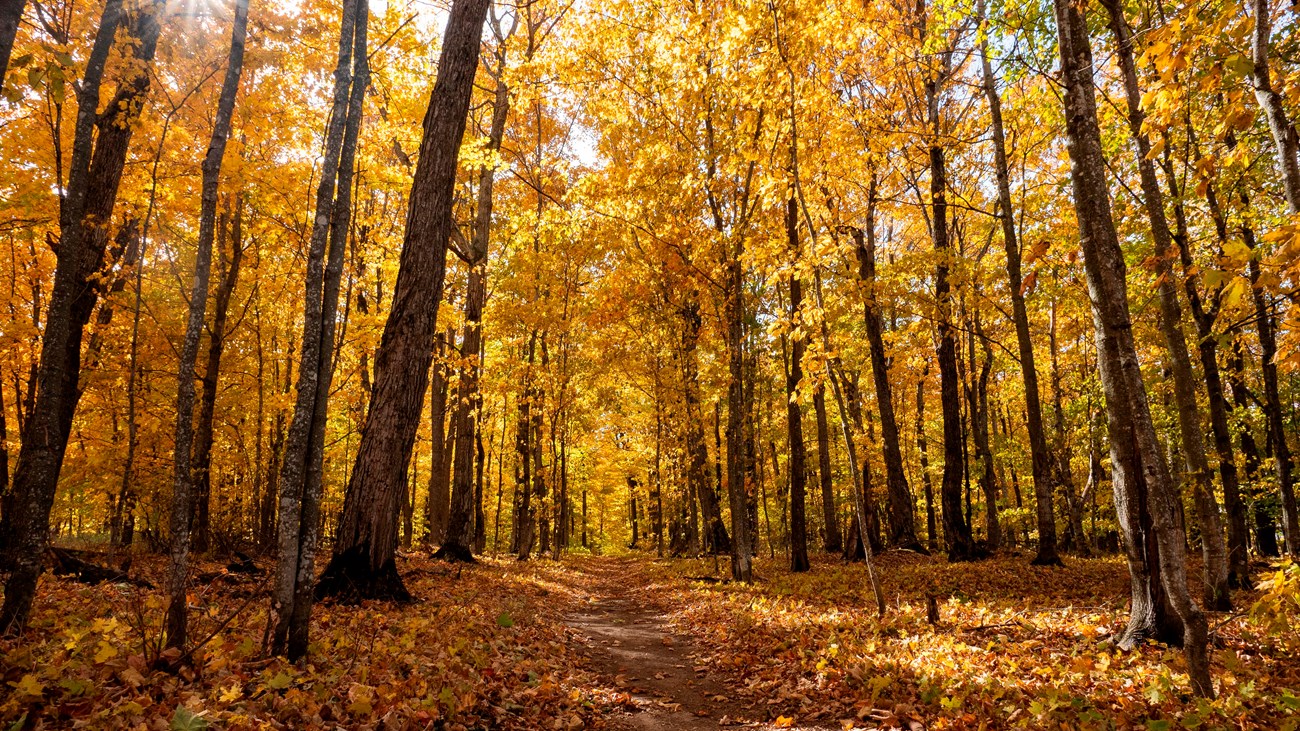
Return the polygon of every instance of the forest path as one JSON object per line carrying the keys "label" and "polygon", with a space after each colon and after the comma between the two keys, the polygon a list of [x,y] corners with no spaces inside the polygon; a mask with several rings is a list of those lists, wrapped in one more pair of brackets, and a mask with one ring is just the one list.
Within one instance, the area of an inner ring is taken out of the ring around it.
{"label": "forest path", "polygon": [[591,581],[584,587],[590,596],[583,608],[568,617],[565,622],[587,638],[584,654],[589,658],[593,669],[613,687],[629,695],[632,713],[609,719],[613,728],[640,731],[716,729],[721,727],[776,728],[766,720],[767,708],[758,708],[735,701],[722,680],[697,669],[691,658],[695,648],[689,636],[674,632],[666,615],[645,601],[634,559],[609,559],[586,560],[577,568]]}

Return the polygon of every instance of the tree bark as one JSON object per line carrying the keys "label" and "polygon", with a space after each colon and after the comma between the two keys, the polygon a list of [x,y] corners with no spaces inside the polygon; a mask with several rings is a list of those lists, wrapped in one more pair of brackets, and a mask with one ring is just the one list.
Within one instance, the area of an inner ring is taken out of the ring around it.
{"label": "tree bark", "polygon": [[[1252,63],[1251,79],[1257,101],[1266,118],[1275,147],[1277,167],[1282,178],[1284,196],[1291,214],[1300,213],[1300,138],[1293,123],[1287,118],[1283,99],[1278,91],[1273,88],[1269,63],[1269,47],[1271,32],[1271,13],[1269,0],[1253,0],[1252,7],[1255,20],[1251,41]],[[1288,535],[1288,551],[1294,555],[1296,548],[1292,537]]]}
{"label": "tree bark", "polygon": [[[222,270],[221,280],[213,299],[213,317],[209,333],[209,346],[202,383],[198,421],[196,429],[193,465],[194,482],[193,549],[197,552],[206,552],[210,546],[210,509],[211,455],[214,439],[214,415],[221,361],[227,337],[226,326],[230,301],[238,281],[244,251],[242,232],[243,198],[238,197],[229,238],[231,244],[228,257],[223,246],[219,247]],[[223,234],[218,240],[227,238]]]}
{"label": "tree bark", "polygon": [[731,568],[733,581],[752,582],[753,543],[748,508],[752,462],[748,457],[745,423],[746,402],[744,385],[746,376],[743,328],[743,269],[740,261],[741,245],[737,240],[728,254],[725,266],[724,316],[729,376],[727,396],[727,474],[729,501],[731,512],[732,563]]}
{"label": "tree bark", "polygon": [[121,0],[108,0],[77,95],[78,107],[66,193],[60,204],[60,236],[53,284],[44,327],[40,359],[33,382],[37,391],[21,430],[21,445],[13,485],[15,517],[10,523],[9,574],[0,611],[0,633],[18,633],[25,629],[49,540],[49,517],[79,392],[82,335],[101,290],[95,279],[103,261],[108,239],[107,223],[111,218],[130,140],[149,84],[148,66],[152,63],[158,41],[160,2],[152,3],[131,18],[128,33],[139,42],[132,47],[132,56],[138,62],[100,114],[98,104],[103,73],[119,27],[126,19]]}
{"label": "tree bark", "polygon": [[405,470],[414,441],[429,376],[438,305],[442,298],[447,244],[453,229],[452,212],[458,156],[480,53],[480,40],[489,0],[454,0],[449,14],[438,71],[424,123],[424,133],[409,202],[407,224],[393,300],[375,360],[374,394],[345,497],[333,556],[322,577],[320,594],[402,599],[409,596],[395,565],[396,533],[395,521]]}
{"label": "tree bark", "polygon": [[[688,488],[699,502],[706,550],[714,554],[731,553],[732,543],[722,518],[719,496],[711,484],[708,473],[708,456],[704,428],[698,367],[698,339],[702,323],[697,292],[692,288],[686,295],[686,300],[678,309],[682,320],[681,353],[680,358],[682,373],[686,428],[687,470]],[[717,453],[714,458],[720,463],[722,455]]]}
{"label": "tree bark", "polygon": [[[980,47],[984,92],[989,104],[998,197],[998,215],[1004,245],[1007,277],[1026,404],[1026,428],[1029,435],[1032,476],[1034,487],[1038,533],[1038,550],[1031,565],[1062,565],[1058,552],[1055,520],[1052,505],[1054,486],[1052,478],[1051,454],[1047,444],[1034,353],[1025,301],[1025,291],[1020,244],[1015,226],[1006,143],[1000,96],[989,57],[987,39],[982,37]],[[980,8],[982,20],[984,7],[981,2]]]}
{"label": "tree bark", "polygon": [[864,322],[870,350],[871,367],[877,407],[881,420],[882,451],[885,465],[886,488],[889,504],[890,544],[897,548],[926,552],[916,536],[913,501],[904,470],[900,442],[900,434],[893,402],[889,370],[890,360],[885,350],[882,321],[876,297],[876,245],[875,226],[876,182],[873,174],[869,187],[867,215],[864,229],[850,229],[858,265],[858,276],[864,287]]}
{"label": "tree bark", "polygon": [[[294,415],[286,438],[279,480],[279,555],[273,601],[277,615],[271,650],[296,660],[306,655],[311,611],[315,589],[315,565],[320,526],[320,505],[323,492],[323,458],[329,394],[333,375],[336,313],[351,211],[351,192],[354,163],[369,72],[367,42],[369,10],[360,0],[348,0],[343,7],[332,110],[326,133],[326,155],[317,192],[315,217],[309,251],[304,310],[304,326]],[[405,487],[405,461],[400,466],[402,491]]]}
{"label": "tree bark", "polygon": [[454,330],[437,333],[434,347],[435,357],[432,368],[430,393],[431,463],[424,513],[426,533],[424,540],[429,545],[442,544],[445,538],[450,508],[448,468],[451,463],[454,444],[447,427],[447,407],[449,398],[450,380],[446,359],[454,341]]}
{"label": "tree bark", "polygon": [[[1080,7],[1068,0],[1055,0],[1073,194],[1096,333],[1099,372],[1106,397],[1117,514],[1126,537],[1133,597],[1132,617],[1121,644],[1128,646],[1162,628],[1156,624],[1159,599],[1151,590],[1152,584],[1160,584],[1183,627],[1182,641],[1194,690],[1202,696],[1212,697],[1206,619],[1188,591],[1185,563],[1185,536],[1179,519],[1177,495],[1154,430],[1133,337],[1127,302],[1126,267],[1111,214],[1106,162],[1101,141],[1093,83],[1093,62],[1086,21]],[[1143,511],[1149,514],[1154,541],[1150,541],[1141,519]]]}
{"label": "tree bark", "polygon": [[194,430],[195,372],[198,349],[204,323],[209,285],[222,161],[228,138],[242,69],[247,24],[248,0],[237,0],[227,69],[218,101],[210,144],[202,164],[201,207],[193,283],[190,294],[188,319],[180,354],[173,462],[173,491],[170,522],[171,540],[171,561],[168,584],[170,593],[166,625],[167,647],[183,649],[187,640],[187,589],[195,481],[192,458]]}
{"label": "tree bark", "polygon": [[27,0],[0,0],[0,86],[2,86],[5,80],[17,32],[26,4]]}
{"label": "tree bark", "polygon": [[[461,561],[472,560],[474,488],[473,476],[474,450],[480,447],[479,420],[482,409],[482,397],[479,386],[482,364],[479,359],[482,348],[482,315],[487,296],[487,268],[493,206],[494,166],[480,166],[475,214],[469,249],[469,271],[464,308],[464,330],[461,352],[473,357],[462,370],[453,415],[458,437],[453,458],[451,510],[445,539],[435,557]],[[500,148],[509,112],[509,92],[504,80],[505,60],[504,38],[499,38],[496,66],[493,76],[496,81],[487,146],[488,153],[494,153]]]}
{"label": "tree bark", "polygon": [[[962,486],[965,466],[956,346],[956,332],[951,321],[952,297],[949,279],[949,260],[952,254],[947,225],[945,150],[936,142],[929,147],[930,167],[930,184],[934,249],[938,257],[935,273],[936,311],[938,336],[937,359],[940,376],[944,442],[944,466],[940,489],[943,523],[949,561],[966,561],[981,557],[963,513]],[[939,101],[936,81],[930,80],[926,85],[931,120],[937,127]]]}
{"label": "tree bark", "polygon": [[[790,548],[791,570],[795,572],[807,571],[810,567],[807,544],[806,493],[807,470],[801,407],[798,401],[798,388],[803,376],[802,364],[805,347],[804,337],[799,333],[802,303],[802,283],[793,269],[788,281],[790,297],[788,315],[792,330],[790,364],[785,376],[785,389],[789,458],[788,462],[790,491]],[[797,204],[793,194],[787,201],[785,222],[788,248],[792,254],[796,267],[799,255]]]}
{"label": "tree bark", "polygon": [[[1185,209],[1166,147],[1165,156],[1166,175],[1174,201],[1176,228],[1173,240],[1178,249],[1185,291],[1198,337],[1198,353],[1206,386],[1212,436],[1219,461],[1218,467],[1227,517],[1227,579],[1230,587],[1249,589],[1248,532],[1228,417],[1229,410],[1218,360],[1218,338],[1213,329],[1221,307],[1222,286],[1207,292],[1209,308],[1196,283],[1196,271],[1191,255]],[[1227,224],[1212,181],[1205,188],[1206,202],[1216,229],[1220,252],[1228,239]],[[1193,144],[1196,140],[1189,126]]]}
{"label": "tree bark", "polygon": [[825,385],[817,385],[814,395],[818,448],[818,472],[821,494],[823,521],[823,547],[826,552],[832,554],[840,552],[844,546],[836,510],[830,451],[830,437],[825,394]]}

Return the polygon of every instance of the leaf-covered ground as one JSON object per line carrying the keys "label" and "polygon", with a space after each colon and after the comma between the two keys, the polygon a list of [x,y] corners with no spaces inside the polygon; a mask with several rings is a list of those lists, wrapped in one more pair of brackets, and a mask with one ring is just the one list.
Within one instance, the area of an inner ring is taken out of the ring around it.
{"label": "leaf-covered ground", "polygon": [[[1151,644],[1134,652],[1119,651],[1109,640],[1121,631],[1127,618],[1128,576],[1121,559],[1069,559],[1066,569],[1030,567],[1027,557],[1005,557],[973,564],[954,564],[909,553],[891,553],[878,558],[877,569],[889,607],[885,619],[878,619],[864,566],[825,560],[815,562],[811,574],[790,574],[779,559],[758,562],[755,573],[764,579],[751,586],[690,580],[713,573],[713,561],[658,563],[642,572],[648,590],[676,607],[674,622],[707,649],[698,661],[735,677],[737,692],[765,703],[798,702],[800,723],[830,720],[867,724],[869,709],[896,710],[899,717],[921,719],[929,729],[1023,728],[1028,729],[1295,729],[1300,711],[1300,628],[1290,607],[1267,618],[1249,613],[1258,593],[1236,594],[1239,614],[1210,616],[1215,641],[1214,674],[1221,694],[1213,703],[1192,698],[1180,653]],[[925,594],[938,594],[940,624],[927,623]]]}
{"label": "leaf-covered ground", "polygon": [[[316,611],[310,662],[301,668],[263,654],[268,609],[262,578],[221,577],[193,592],[191,636],[202,639],[230,620],[197,654],[192,669],[176,674],[151,670],[149,661],[159,632],[164,604],[161,592],[122,585],[87,586],[47,575],[42,581],[37,608],[25,639],[0,643],[0,726],[28,729],[69,727],[174,729],[199,728],[385,729],[430,728],[574,729],[600,727],[614,695],[583,669],[560,617],[577,602],[571,572],[551,562],[488,561],[462,570],[423,559],[409,559],[400,565],[418,602],[408,605],[320,606]],[[160,585],[160,564],[141,572]]]}
{"label": "leaf-covered ground", "polygon": [[[1127,595],[1126,570],[1119,559],[1070,560],[1066,569],[1034,568],[1022,556],[958,565],[905,552],[880,557],[877,567],[890,610],[879,620],[864,567],[822,558],[809,574],[791,575],[777,558],[757,563],[758,582],[748,587],[715,580],[726,561],[574,558],[562,563],[488,560],[462,570],[414,556],[401,565],[418,602],[407,605],[322,606],[315,617],[311,661],[298,667],[264,655],[267,609],[263,578],[221,575],[196,587],[191,636],[211,637],[179,673],[152,669],[164,602],[159,591],[112,584],[89,586],[47,575],[28,636],[0,644],[0,727],[23,728],[563,729],[624,727],[630,707],[627,682],[592,660],[591,643],[570,625],[599,600],[667,613],[671,628],[689,641],[671,649],[698,680],[708,676],[710,708],[684,709],[710,724],[728,720],[722,710],[773,726],[869,728],[920,721],[929,729],[1163,728],[1296,729],[1300,680],[1295,594],[1282,592],[1249,612],[1259,593],[1238,594],[1238,614],[1213,616],[1218,701],[1192,699],[1178,653],[1152,645],[1135,652],[1120,652],[1108,642],[1124,625]],[[939,625],[926,621],[925,595],[939,596]],[[154,561],[136,571],[158,583],[162,565]]]}

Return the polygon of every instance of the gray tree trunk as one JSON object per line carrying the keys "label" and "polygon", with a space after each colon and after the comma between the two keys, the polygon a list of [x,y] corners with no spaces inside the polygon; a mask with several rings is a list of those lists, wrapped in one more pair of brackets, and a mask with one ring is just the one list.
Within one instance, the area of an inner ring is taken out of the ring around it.
{"label": "gray tree trunk", "polygon": [[[1253,67],[1251,77],[1257,101],[1266,118],[1275,147],[1277,167],[1282,178],[1284,196],[1291,213],[1300,213],[1300,139],[1294,125],[1287,117],[1283,100],[1279,92],[1273,88],[1269,62],[1269,47],[1271,32],[1270,0],[1254,0],[1252,7],[1255,19],[1251,42]],[[1289,551],[1294,554],[1295,548],[1288,533]]]}
{"label": "gray tree trunk", "polygon": [[[1117,515],[1126,538],[1132,588],[1132,618],[1121,643],[1127,647],[1160,628],[1156,622],[1161,600],[1151,589],[1159,583],[1182,625],[1182,641],[1192,683],[1197,694],[1212,697],[1206,619],[1188,591],[1185,563],[1185,537],[1179,517],[1179,500],[1155,434],[1133,337],[1127,299],[1126,267],[1111,214],[1106,165],[1098,124],[1088,27],[1080,7],[1069,0],[1055,0],[1073,193],[1096,332],[1099,371],[1106,399]],[[1142,517],[1148,514],[1154,541],[1149,540]]]}
{"label": "gray tree trunk", "polygon": [[309,250],[304,305],[304,329],[300,355],[294,414],[285,441],[279,479],[279,553],[273,597],[276,621],[272,637],[272,652],[296,660],[306,655],[315,578],[315,562],[320,526],[320,503],[323,492],[323,451],[329,391],[333,373],[334,330],[351,209],[352,175],[369,70],[367,56],[368,6],[361,0],[349,0],[343,7],[331,117],[327,123],[325,157],[316,196],[316,208]]}
{"label": "gray tree trunk", "polygon": [[171,542],[171,560],[168,580],[169,596],[166,625],[167,647],[183,648],[187,640],[187,589],[193,506],[194,476],[192,466],[196,360],[204,323],[208,293],[222,162],[228,138],[242,70],[249,0],[236,0],[231,43],[226,72],[220,92],[209,146],[202,164],[201,205],[193,284],[190,292],[188,318],[180,354],[173,462],[173,491],[170,520]]}

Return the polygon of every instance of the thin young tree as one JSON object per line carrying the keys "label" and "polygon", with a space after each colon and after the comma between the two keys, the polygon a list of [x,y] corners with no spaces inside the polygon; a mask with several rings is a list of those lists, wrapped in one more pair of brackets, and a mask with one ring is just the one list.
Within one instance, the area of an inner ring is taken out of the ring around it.
{"label": "thin young tree", "polygon": [[226,70],[216,108],[210,142],[201,167],[201,201],[193,280],[189,300],[188,317],[179,360],[173,467],[173,491],[170,520],[171,544],[168,582],[169,596],[166,625],[167,647],[183,648],[187,640],[187,593],[194,487],[193,456],[196,361],[206,313],[213,246],[216,231],[221,169],[229,135],[242,71],[248,14],[248,0],[235,0],[231,41]]}
{"label": "thin young tree", "polygon": [[788,463],[790,506],[790,552],[791,570],[795,572],[807,571],[810,567],[807,544],[806,497],[807,465],[802,420],[802,408],[798,401],[798,389],[803,376],[803,358],[806,345],[804,338],[798,331],[803,329],[797,324],[802,313],[802,285],[797,272],[799,255],[798,208],[793,192],[787,200],[785,222],[788,249],[793,258],[791,271],[788,278],[789,300],[787,313],[792,330],[789,366],[785,374],[785,392],[789,456]]}
{"label": "thin young tree", "polygon": [[[1021,247],[1016,229],[1010,186],[1010,176],[1000,94],[988,52],[987,34],[981,34],[980,51],[983,87],[989,107],[998,198],[997,212],[1003,240],[1008,287],[1012,305],[1012,318],[1016,333],[1018,354],[1025,394],[1026,424],[1030,442],[1031,470],[1035,493],[1038,536],[1038,549],[1031,565],[1063,565],[1058,553],[1055,520],[1052,504],[1054,485],[1052,477],[1052,457],[1047,443],[1029,322],[1026,306]],[[980,20],[984,20],[984,2],[979,5]]]}

